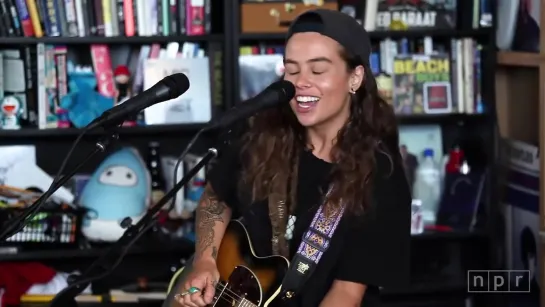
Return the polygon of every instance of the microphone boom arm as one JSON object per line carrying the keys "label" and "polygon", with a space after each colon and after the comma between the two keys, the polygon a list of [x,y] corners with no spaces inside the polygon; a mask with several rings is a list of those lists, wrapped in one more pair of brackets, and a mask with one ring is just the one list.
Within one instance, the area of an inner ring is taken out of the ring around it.
{"label": "microphone boom arm", "polygon": [[129,225],[121,238],[117,241],[101,256],[88,267],[82,275],[72,275],[69,281],[69,285],[55,296],[49,306],[52,307],[65,307],[74,306],[74,301],[76,296],[82,293],[85,288],[92,282],[108,275],[119,265],[126,253],[135,242],[149,229],[157,223],[158,214],[161,210],[177,193],[184,186],[204,167],[214,158],[219,154],[216,148],[210,148],[205,156],[192,168],[184,175],[180,181],[176,183],[172,189],[151,208],[145,214],[136,224],[132,225],[130,218],[125,218],[121,224]]}
{"label": "microphone boom arm", "polygon": [[43,203],[50,197],[69,180],[85,165],[98,154],[105,152],[112,141],[116,141],[119,137],[117,133],[108,133],[108,135],[96,143],[95,149],[90,153],[68,173],[60,177],[57,181],[53,182],[52,186],[35,201],[29,207],[25,208],[21,214],[15,217],[15,219],[8,224],[0,233],[0,241],[6,240],[24,228],[27,220],[34,216],[38,210],[42,207]]}

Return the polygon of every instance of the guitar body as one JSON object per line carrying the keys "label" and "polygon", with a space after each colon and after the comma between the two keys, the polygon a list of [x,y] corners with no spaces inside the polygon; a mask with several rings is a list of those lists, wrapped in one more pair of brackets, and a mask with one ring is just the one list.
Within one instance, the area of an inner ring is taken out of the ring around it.
{"label": "guitar body", "polygon": [[[285,257],[277,256],[258,257],[255,253],[248,232],[241,222],[234,220],[228,226],[218,252],[217,263],[220,276],[220,282],[216,288],[213,306],[219,307],[248,306],[275,307],[274,301],[279,296],[281,289],[281,283],[289,267],[289,262]],[[185,275],[191,270],[191,266],[186,266],[182,275]],[[176,281],[177,284],[184,285],[182,281]],[[185,276],[178,277],[184,280]]]}

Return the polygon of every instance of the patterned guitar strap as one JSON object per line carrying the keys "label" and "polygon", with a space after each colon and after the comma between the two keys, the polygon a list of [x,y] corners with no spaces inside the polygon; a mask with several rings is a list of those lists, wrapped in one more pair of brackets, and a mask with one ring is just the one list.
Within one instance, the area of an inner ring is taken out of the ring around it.
{"label": "patterned guitar strap", "polygon": [[[326,201],[324,201],[315,214],[311,223],[304,235],[296,253],[291,261],[289,269],[282,282],[282,291],[281,295],[282,299],[287,300],[291,299],[302,287],[312,274],[322,257],[329,247],[331,240],[344,213],[344,206],[342,206],[334,212],[330,214],[326,214],[325,209]],[[328,194],[332,191],[330,187]]]}

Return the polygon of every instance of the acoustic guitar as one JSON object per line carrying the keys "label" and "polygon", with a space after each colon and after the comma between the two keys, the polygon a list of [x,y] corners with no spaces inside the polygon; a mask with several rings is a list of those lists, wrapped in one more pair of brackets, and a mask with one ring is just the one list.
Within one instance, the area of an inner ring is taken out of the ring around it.
{"label": "acoustic guitar", "polygon": [[[276,255],[260,257],[255,254],[249,234],[243,224],[239,221],[233,219],[228,226],[218,252],[217,264],[220,275],[220,280],[217,284],[214,299],[211,306],[220,307],[259,307],[274,307],[276,301],[280,300],[281,284],[289,266],[289,261],[284,257]],[[176,293],[181,291],[180,287],[185,284],[185,279],[191,270],[191,265],[189,264],[176,273],[171,282],[170,292]],[[176,306],[176,303],[168,305]],[[174,296],[170,293],[169,297]]]}

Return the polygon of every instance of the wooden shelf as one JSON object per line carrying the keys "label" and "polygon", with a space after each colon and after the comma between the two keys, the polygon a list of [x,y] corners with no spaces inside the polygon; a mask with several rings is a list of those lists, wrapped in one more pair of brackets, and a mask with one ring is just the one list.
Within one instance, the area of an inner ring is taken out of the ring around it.
{"label": "wooden shelf", "polygon": [[438,240],[443,241],[447,240],[452,241],[459,241],[472,240],[487,239],[488,237],[487,233],[483,231],[466,231],[457,230],[453,231],[424,231],[424,233],[411,236],[412,240],[425,240],[434,241]]}
{"label": "wooden shelf", "polygon": [[423,281],[412,281],[409,287],[405,289],[401,290],[397,290],[381,289],[381,297],[387,299],[391,299],[397,296],[431,295],[438,295],[453,294],[457,293],[463,295],[467,295],[467,283],[463,281],[457,281],[449,280],[450,278],[446,277],[442,279]]}
{"label": "wooden shelf", "polygon": [[[400,38],[415,38],[429,36],[437,38],[451,38],[472,37],[476,39],[481,38],[486,38],[491,37],[491,30],[487,27],[482,29],[456,30],[443,30],[421,31],[394,31],[372,32],[369,33],[371,39]],[[286,36],[286,33],[242,33],[240,36],[240,40],[245,41],[278,41],[285,40]]]}
{"label": "wooden shelf", "polygon": [[[101,246],[81,249],[55,249],[31,251],[25,251],[14,253],[0,253],[0,261],[36,261],[53,259],[86,258],[97,258],[103,255],[108,249],[108,244],[102,244]],[[189,257],[194,251],[194,243],[187,239],[180,239],[166,244],[141,244],[137,243],[129,249],[127,255],[176,254],[182,257]]]}
{"label": "wooden shelf", "polygon": [[453,113],[451,114],[423,114],[407,115],[397,116],[398,124],[405,125],[428,124],[451,124],[456,123],[462,125],[466,123],[473,122],[481,122],[491,117],[486,114],[461,114]]}
{"label": "wooden shelf", "polygon": [[181,42],[187,41],[194,42],[201,42],[220,41],[223,39],[223,35],[210,34],[212,35],[190,36],[183,35],[169,36],[145,36],[123,37],[98,37],[94,36],[84,37],[44,37],[40,38],[30,37],[0,37],[0,45],[16,45],[20,44],[24,45],[28,45],[41,43],[48,44],[78,45],[87,44],[147,44],[158,43]]}
{"label": "wooden shelf", "polygon": [[506,51],[501,51],[497,53],[497,63],[503,66],[526,67],[539,67],[541,57],[539,53],[522,52]]}
{"label": "wooden shelf", "polygon": [[[122,136],[134,136],[157,135],[173,133],[195,133],[206,126],[205,122],[201,124],[178,124],[156,125],[129,127],[123,127],[118,129],[118,133]],[[486,114],[423,114],[421,115],[398,116],[398,122],[401,124],[421,124],[462,123],[483,120],[487,118]],[[81,133],[81,129],[75,128],[57,128],[45,129],[24,128],[17,130],[4,130],[0,129],[0,139],[15,138],[41,138],[76,137]],[[87,134],[91,136],[103,135],[102,132],[98,131]]]}

